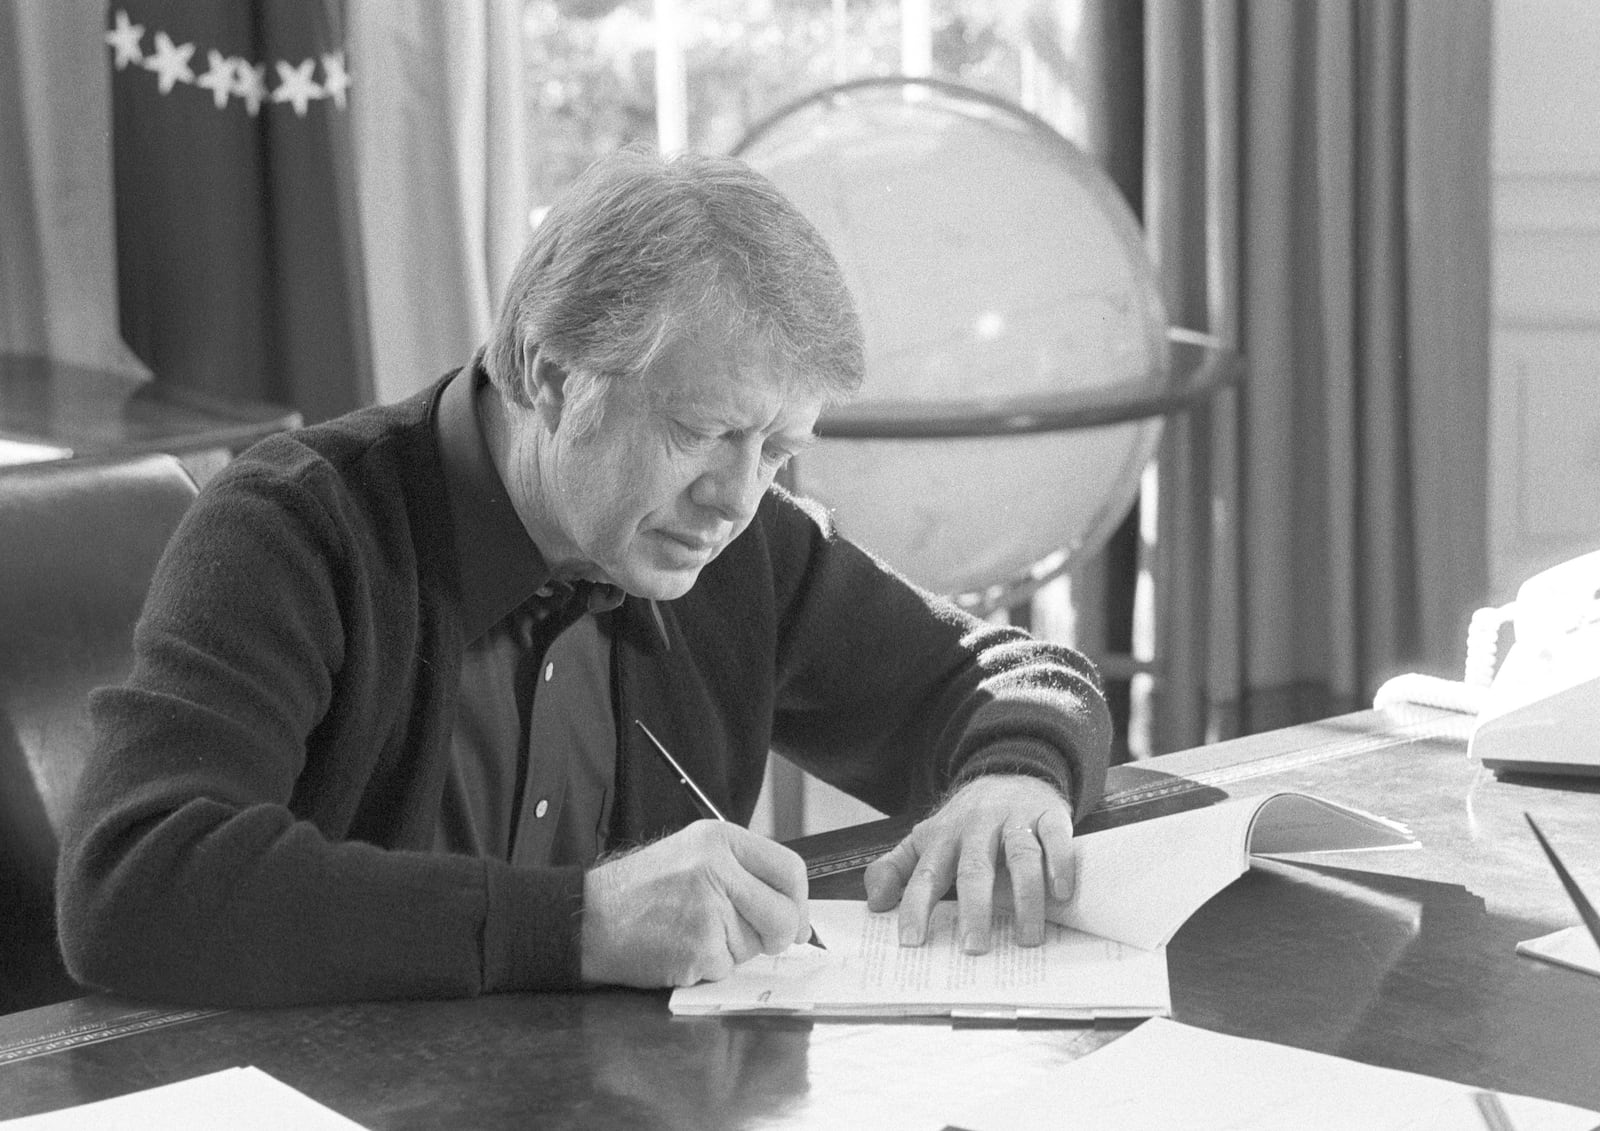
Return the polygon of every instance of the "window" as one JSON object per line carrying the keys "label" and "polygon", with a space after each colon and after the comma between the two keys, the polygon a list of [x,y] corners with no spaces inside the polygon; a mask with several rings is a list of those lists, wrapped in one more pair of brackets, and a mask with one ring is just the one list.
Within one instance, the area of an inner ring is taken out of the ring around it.
{"label": "window", "polygon": [[1075,91],[1072,50],[1083,0],[528,0],[524,13],[527,112],[530,131],[530,181],[536,203],[547,202],[590,161],[626,143],[649,139],[665,149],[732,150],[753,124],[792,100],[841,80],[895,74],[929,75],[986,90],[1036,112],[1068,136],[1081,141],[1083,112]]}

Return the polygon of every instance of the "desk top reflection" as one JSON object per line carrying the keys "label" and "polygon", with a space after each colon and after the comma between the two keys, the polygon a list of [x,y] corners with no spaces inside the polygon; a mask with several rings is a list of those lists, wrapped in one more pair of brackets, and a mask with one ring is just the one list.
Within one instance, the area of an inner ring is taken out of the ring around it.
{"label": "desk top reflection", "polygon": [[[1591,891],[1600,870],[1600,784],[1494,778],[1466,759],[1463,720],[1433,709],[1388,707],[1119,767],[1089,829],[1238,795],[1299,788],[1407,822],[1422,842],[1419,850],[1330,855],[1313,864],[1264,861],[1195,914],[1168,947],[1176,1020],[1491,1088],[1600,1109],[1600,979],[1517,955],[1514,943],[1571,924],[1575,915],[1520,816],[1531,810]],[[663,993],[607,991],[565,995],[503,995],[465,1001],[360,1004],[256,1011],[182,1011],[96,996],[0,1019],[0,1118],[65,1107],[237,1065],[254,1065],[367,1127],[943,1127],[957,1100],[1002,1093],[1009,1079],[1050,1071],[1115,1039],[1133,1022],[1092,1025],[818,1021],[782,1017],[673,1018]],[[886,824],[812,839],[804,845],[817,897],[859,892],[859,864],[896,831]]]}
{"label": "desk top reflection", "polygon": [[[145,378],[32,355],[0,354],[0,440],[10,441],[19,459],[57,458],[131,454],[156,451],[178,454],[211,449],[241,450],[255,440],[301,423],[299,413],[278,406],[225,400],[196,391],[167,386]],[[37,448],[37,454],[28,456],[27,447]]]}

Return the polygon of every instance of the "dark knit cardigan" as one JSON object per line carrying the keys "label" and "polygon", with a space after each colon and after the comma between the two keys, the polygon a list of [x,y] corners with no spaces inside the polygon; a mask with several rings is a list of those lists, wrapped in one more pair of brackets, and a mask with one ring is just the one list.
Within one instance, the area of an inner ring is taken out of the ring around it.
{"label": "dark knit cardigan", "polygon": [[[435,853],[433,846],[464,646],[450,513],[430,413],[441,384],[418,396],[262,442],[221,471],[194,503],[160,563],[135,635],[135,665],[127,683],[92,696],[93,744],[64,838],[58,881],[60,941],[71,972],[87,986],[179,1003],[260,1004],[471,994],[578,986],[583,874],[576,868],[514,868],[502,860]],[[1075,652],[980,622],[912,587],[833,532],[820,510],[774,489],[745,533],[704,570],[690,594],[658,606],[665,638],[648,603],[631,597],[614,613],[613,701],[619,738],[612,844],[644,841],[684,826],[699,814],[630,720],[643,718],[731,820],[749,821],[771,749],[889,814],[927,809],[955,782],[985,771],[1018,770],[1054,779],[1083,811],[1100,793],[1109,743],[1109,719],[1090,664]]]}

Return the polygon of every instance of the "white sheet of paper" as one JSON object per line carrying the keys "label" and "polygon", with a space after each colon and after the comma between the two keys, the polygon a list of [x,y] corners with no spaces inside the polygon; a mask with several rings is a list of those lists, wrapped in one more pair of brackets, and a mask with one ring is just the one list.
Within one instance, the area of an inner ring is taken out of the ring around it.
{"label": "white sheet of paper", "polygon": [[1305,794],[1282,793],[1228,800],[1215,805],[1079,836],[1073,841],[1076,873],[1074,896],[1062,907],[1051,910],[1051,918],[1066,926],[1145,949],[1164,946],[1197,909],[1248,869],[1250,856],[1410,846],[1415,842],[1403,826]]}
{"label": "white sheet of paper", "polygon": [[[973,1131],[1055,1129],[1065,1126],[1149,1131],[1243,1131],[1290,1128],[1300,1131],[1418,1131],[1483,1127],[1473,1087],[1263,1041],[1227,1036],[1156,1017],[1095,1052],[1064,1066],[1048,1084],[1033,1082],[950,1113],[948,1122]],[[1600,1113],[1526,1096],[1501,1095],[1501,1101],[1516,1131],[1590,1131],[1600,1123]]]}
{"label": "white sheet of paper", "polygon": [[1516,952],[1587,973],[1600,975],[1600,949],[1586,927],[1581,924],[1516,944]]}
{"label": "white sheet of paper", "polygon": [[281,1131],[286,1128],[308,1131],[362,1131],[359,1125],[255,1067],[236,1067],[117,1097],[60,1110],[0,1122],[5,1131],[153,1131],[215,1131],[216,1127],[237,1131]]}
{"label": "white sheet of paper", "polygon": [[872,913],[862,901],[811,901],[812,922],[828,950],[798,944],[778,956],[759,956],[741,965],[728,978],[673,991],[672,1012],[691,1014],[764,1009],[792,1009],[832,1015],[888,1016],[902,1014],[1016,1014],[1022,1016],[1144,1016],[1171,1011],[1164,949],[1142,950],[1051,924],[1043,947],[1020,947],[1013,941],[1009,915],[996,915],[992,950],[984,955],[964,955],[956,939],[956,906],[948,902],[937,905],[923,947],[899,946],[896,911]]}

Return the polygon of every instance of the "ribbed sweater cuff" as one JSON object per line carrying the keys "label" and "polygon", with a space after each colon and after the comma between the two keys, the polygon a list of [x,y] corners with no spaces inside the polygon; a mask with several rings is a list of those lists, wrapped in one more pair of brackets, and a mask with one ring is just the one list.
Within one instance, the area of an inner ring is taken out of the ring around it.
{"label": "ribbed sweater cuff", "polygon": [[483,932],[483,992],[575,989],[581,985],[581,934],[584,874],[581,866],[517,868],[495,861],[487,861],[487,909]]}
{"label": "ribbed sweater cuff", "polygon": [[1075,783],[1067,759],[1047,743],[1021,738],[1014,738],[993,744],[973,755],[961,767],[952,786],[958,788],[979,777],[992,774],[1019,774],[1039,778],[1052,784],[1072,805],[1077,815],[1080,799],[1075,792]]}

